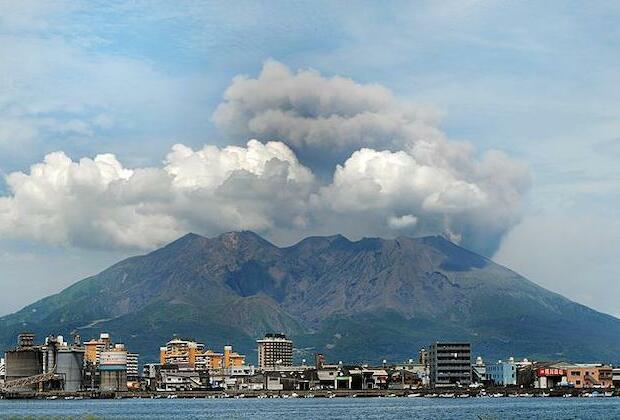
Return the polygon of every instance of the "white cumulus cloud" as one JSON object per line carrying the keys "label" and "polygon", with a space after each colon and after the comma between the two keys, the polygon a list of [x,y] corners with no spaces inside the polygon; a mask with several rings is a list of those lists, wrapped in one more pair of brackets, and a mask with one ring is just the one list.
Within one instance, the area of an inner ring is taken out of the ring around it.
{"label": "white cumulus cloud", "polygon": [[127,169],[112,155],[106,154],[74,161],[61,152],[48,154],[42,162],[32,166],[29,173],[13,172],[5,178],[11,194],[0,198],[0,231],[4,237],[26,237],[48,242],[88,247],[112,247],[149,248],[171,240],[189,230],[210,231],[233,229],[252,229],[263,231],[276,225],[286,227],[288,223],[299,224],[303,217],[305,199],[313,182],[312,173],[298,163],[293,153],[283,143],[249,141],[246,147],[231,146],[223,148],[209,146],[197,151],[181,145],[174,146],[162,168]]}

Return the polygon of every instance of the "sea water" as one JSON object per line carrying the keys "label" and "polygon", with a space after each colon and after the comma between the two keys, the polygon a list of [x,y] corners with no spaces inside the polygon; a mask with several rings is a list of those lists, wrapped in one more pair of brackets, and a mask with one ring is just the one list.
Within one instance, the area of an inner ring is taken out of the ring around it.
{"label": "sea water", "polygon": [[505,398],[436,399],[422,398],[353,398],[243,399],[137,399],[113,400],[0,400],[0,418],[35,418],[39,417],[70,418],[140,419],[144,418],[167,419],[250,418],[263,419],[401,419],[405,418],[430,419],[605,419],[620,418],[620,398]]}

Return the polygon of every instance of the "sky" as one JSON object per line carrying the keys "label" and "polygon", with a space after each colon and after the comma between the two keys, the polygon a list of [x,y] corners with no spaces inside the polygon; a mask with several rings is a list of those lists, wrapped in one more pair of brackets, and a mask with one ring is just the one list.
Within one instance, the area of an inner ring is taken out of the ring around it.
{"label": "sky", "polygon": [[601,311],[620,317],[620,265],[616,264],[620,251],[620,61],[618,2],[500,1],[327,2],[317,1],[216,2],[196,1],[0,1],[0,315],[9,313],[97,272],[127,256],[148,252],[190,231],[209,236],[232,230],[251,229],[280,245],[288,245],[308,235],[342,233],[352,239],[440,234],[499,262],[547,288]]}

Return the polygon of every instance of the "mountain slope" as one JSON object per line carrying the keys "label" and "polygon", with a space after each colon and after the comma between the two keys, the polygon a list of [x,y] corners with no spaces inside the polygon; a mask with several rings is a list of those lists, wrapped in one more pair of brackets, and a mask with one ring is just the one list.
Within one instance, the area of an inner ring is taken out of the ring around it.
{"label": "mountain slope", "polygon": [[6,348],[13,344],[17,333],[27,328],[41,335],[79,331],[85,339],[105,330],[148,359],[155,359],[159,347],[173,334],[192,336],[215,348],[231,343],[255,360],[255,339],[267,331],[283,331],[294,338],[300,357],[310,358],[314,352],[323,352],[333,359],[357,361],[399,360],[414,357],[419,348],[439,339],[461,339],[473,342],[475,353],[495,358],[511,356],[560,359],[619,361],[620,357],[620,320],[575,303],[542,288],[511,271],[439,237],[383,239],[367,238],[353,242],[341,236],[307,238],[292,247],[280,249],[252,232],[231,232],[212,239],[190,234],[152,253],[122,261],[99,274],[81,281],[58,294],[41,300],[16,313],[0,319],[0,346]]}

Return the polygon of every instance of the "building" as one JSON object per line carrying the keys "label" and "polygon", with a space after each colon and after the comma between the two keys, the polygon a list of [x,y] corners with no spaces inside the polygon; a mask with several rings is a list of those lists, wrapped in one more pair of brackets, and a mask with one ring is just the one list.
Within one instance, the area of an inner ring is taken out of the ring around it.
{"label": "building", "polygon": [[279,366],[292,366],[293,362],[293,342],[286,338],[285,334],[273,334],[267,333],[263,339],[257,340],[258,348],[258,363],[260,369],[271,368]]}
{"label": "building", "polygon": [[486,366],[486,380],[498,386],[508,386],[517,385],[517,368],[514,360],[511,356],[508,361],[504,361],[500,360],[496,363]]}
{"label": "building", "polygon": [[141,387],[140,383],[139,364],[139,353],[127,352],[127,386],[129,390],[139,390]]}
{"label": "building", "polygon": [[482,357],[478,356],[475,363],[472,366],[472,382],[481,384],[487,381],[487,374],[486,376],[487,370],[486,365]]}
{"label": "building", "polygon": [[175,365],[182,369],[197,370],[207,371],[208,370],[235,367],[245,365],[245,356],[233,351],[232,346],[224,346],[224,353],[218,353],[211,350],[205,350],[204,344],[189,340],[174,338],[167,343],[165,347],[160,347],[160,364],[164,366],[169,365]]}
{"label": "building", "polygon": [[612,382],[614,387],[616,388],[620,388],[620,368],[613,368],[612,371]]}
{"label": "building", "polygon": [[321,353],[316,353],[315,356],[315,368],[318,369],[322,369],[325,364],[325,356]]}
{"label": "building", "polygon": [[42,347],[34,345],[34,334],[30,333],[22,333],[18,335],[18,344],[16,348],[10,350],[5,353],[5,381],[8,382],[19,379],[40,375],[44,373],[44,358]]}
{"label": "building", "polygon": [[4,358],[0,358],[0,384],[4,383],[5,379],[6,372],[5,365],[5,360]]}
{"label": "building", "polygon": [[[566,383],[565,381],[566,377],[566,373],[565,369],[560,368],[553,364],[536,364],[526,368],[526,370],[534,371],[533,382],[534,388],[545,389],[554,388]],[[523,372],[522,376],[528,376]],[[523,385],[529,385],[526,381]]]}
{"label": "building", "polygon": [[162,365],[158,363],[151,363],[143,365],[143,372],[142,376],[146,390],[153,391],[157,390],[158,384],[161,380],[161,369]]}
{"label": "building", "polygon": [[84,350],[79,343],[68,344],[61,336],[47,336],[43,345],[35,345],[33,333],[23,333],[18,336],[18,347],[6,353],[6,381],[11,381],[28,378],[32,380],[31,385],[23,387],[23,391],[27,389],[78,391],[83,390],[84,370]]}
{"label": "building", "polygon": [[426,366],[428,365],[428,352],[425,348],[421,348],[419,351],[418,356],[418,360],[419,364]]}
{"label": "building", "polygon": [[139,372],[138,368],[139,364],[139,353],[127,352],[127,373],[128,381],[139,381]]}
{"label": "building", "polygon": [[228,345],[224,347],[224,363],[223,367],[227,369],[234,367],[239,367],[245,365],[245,356],[239,354],[233,351],[232,346]]}
{"label": "building", "polygon": [[428,355],[430,382],[430,387],[468,386],[471,382],[472,375],[471,368],[471,343],[449,342],[436,342],[431,345]]}
{"label": "building", "polygon": [[99,373],[100,379],[99,389],[102,391],[127,391],[127,352],[123,344],[117,344],[112,348],[104,350],[100,353],[100,361],[96,368]]}
{"label": "building", "polygon": [[158,390],[169,391],[196,391],[208,389],[209,385],[208,379],[209,379],[207,372],[201,371],[177,371],[165,369],[161,371],[161,379],[159,385]]}
{"label": "building", "polygon": [[111,344],[110,335],[107,333],[101,333],[98,340],[92,339],[88,341],[83,344],[85,351],[85,361],[94,365],[98,365],[100,361],[100,356],[101,352],[105,350],[110,348]]}
{"label": "building", "polygon": [[565,372],[565,382],[570,386],[577,388],[610,388],[613,384],[613,370],[611,366],[602,364],[594,363],[596,364],[564,364],[560,366]]}
{"label": "building", "polygon": [[390,386],[395,389],[404,389],[417,388],[428,384],[428,373],[427,366],[418,362],[421,360],[419,359],[409,359],[406,362],[392,366],[390,370],[391,374]]}
{"label": "building", "polygon": [[85,349],[79,344],[79,339],[72,344],[65,342],[63,336],[48,336],[45,341],[45,345],[42,347],[44,355],[43,361],[45,373],[54,371],[56,375],[56,383],[49,384],[65,391],[75,392],[83,389],[84,375],[84,367]]}

